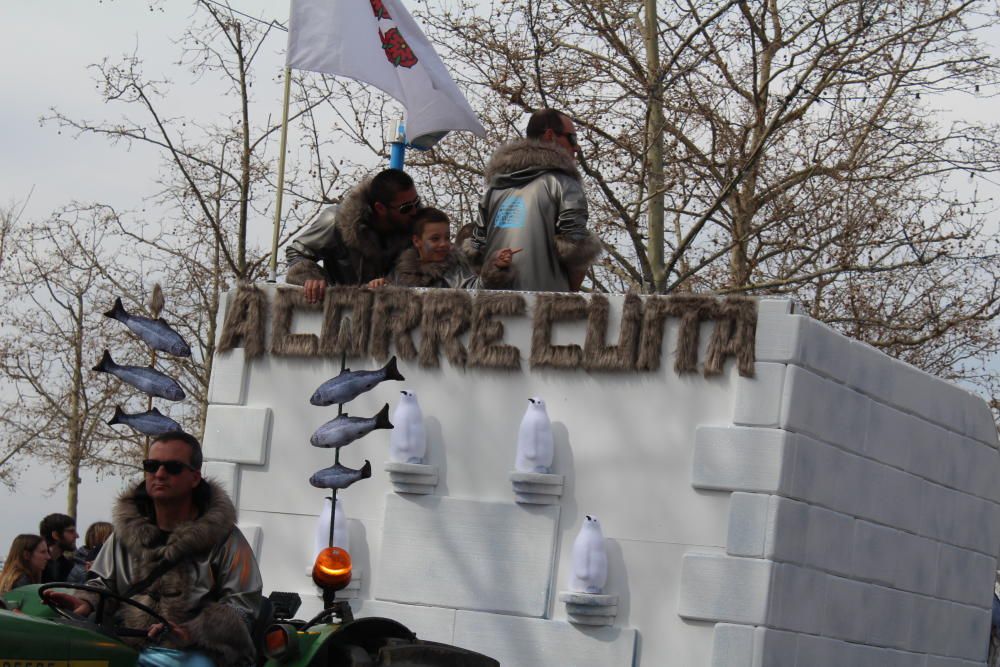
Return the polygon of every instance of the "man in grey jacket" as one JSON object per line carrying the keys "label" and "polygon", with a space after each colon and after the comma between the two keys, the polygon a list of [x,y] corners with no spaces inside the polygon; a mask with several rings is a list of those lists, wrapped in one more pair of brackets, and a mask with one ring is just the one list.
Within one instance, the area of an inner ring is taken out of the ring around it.
{"label": "man in grey jacket", "polygon": [[601,252],[601,242],[587,228],[588,213],[585,195],[575,161],[578,148],[574,123],[567,115],[552,109],[541,109],[532,114],[526,129],[527,138],[507,143],[496,150],[486,168],[487,190],[480,202],[480,215],[471,239],[473,258],[489,257],[502,248],[523,248],[524,252],[514,257],[515,290],[564,292],[579,290],[587,270]]}
{"label": "man in grey jacket", "polygon": [[[253,665],[257,654],[250,634],[261,608],[262,582],[253,551],[236,524],[236,510],[222,487],[201,477],[202,455],[199,440],[186,433],[172,430],[157,437],[149,448],[149,458],[143,462],[144,481],[120,495],[114,509],[114,531],[103,546],[90,571],[97,578],[90,584],[130,597],[156,611],[170,623],[169,631],[160,636],[166,629],[137,608],[122,605],[121,614],[125,627],[149,629],[149,640],[128,639],[140,649],[157,637],[159,647],[202,654],[219,666]],[[89,592],[74,596],[49,590],[47,597],[54,603],[86,617],[95,608],[99,596]]]}
{"label": "man in grey jacket", "polygon": [[306,301],[313,303],[322,301],[327,284],[364,285],[389,274],[400,254],[411,245],[411,220],[421,206],[412,178],[401,170],[387,169],[366,180],[346,194],[338,206],[325,208],[304,232],[285,249],[288,268],[286,282],[304,286]]}

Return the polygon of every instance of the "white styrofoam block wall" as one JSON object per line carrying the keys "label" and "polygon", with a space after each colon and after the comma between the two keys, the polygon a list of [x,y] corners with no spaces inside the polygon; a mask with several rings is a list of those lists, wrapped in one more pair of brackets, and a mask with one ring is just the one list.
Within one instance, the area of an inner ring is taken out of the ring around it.
{"label": "white styrofoam block wall", "polygon": [[769,495],[742,493],[732,493],[730,500],[730,508],[727,543],[727,551],[729,555],[761,558],[764,554],[764,543],[767,530]]}
{"label": "white styrofoam block wall", "polygon": [[711,667],[794,667],[798,640],[798,634],[768,628],[729,624],[717,624],[715,632]]}
{"label": "white styrofoam block wall", "polygon": [[779,496],[736,492],[732,494],[730,501],[730,514],[727,553],[734,556],[765,558],[776,561],[800,563],[807,562],[806,554],[809,519],[809,505]]}
{"label": "white styrofoam block wall", "polygon": [[856,391],[796,366],[787,366],[783,390],[780,425],[784,429],[811,435],[823,441],[859,452],[863,446],[870,400]]}
{"label": "white styrofoam block wall", "polygon": [[855,642],[864,642],[868,628],[866,622],[865,601],[868,584],[841,577],[830,575],[827,580],[826,591],[825,610],[822,635]]}
{"label": "white styrofoam block wall", "polygon": [[216,353],[213,360],[209,387],[208,402],[214,404],[231,404],[238,405],[244,403],[247,374],[247,367],[244,348],[240,347],[224,352]]}
{"label": "white styrofoam block wall", "polygon": [[[712,621],[767,624],[753,630],[750,667],[839,665],[920,666],[916,654],[891,649],[908,614],[907,640],[911,639],[918,606],[934,603],[940,591],[962,589],[954,595],[971,601],[973,585],[938,583],[939,539],[976,553],[972,559],[981,569],[987,543],[1000,547],[1000,532],[987,523],[1000,523],[1000,506],[977,502],[984,488],[997,497],[987,472],[1000,464],[980,443],[996,447],[995,431],[985,422],[982,402],[947,388],[943,407],[928,403],[945,384],[910,369],[897,372],[903,365],[840,337],[827,328],[795,315],[789,302],[763,300],[757,330],[758,379],[745,381],[728,370],[721,381],[673,377],[667,363],[657,383],[657,405],[671,405],[646,419],[609,420],[591,405],[624,413],[649,396],[649,377],[524,371],[520,374],[474,373],[448,366],[431,372],[408,365],[407,381],[435,387],[424,408],[435,424],[436,445],[448,462],[442,469],[441,495],[509,502],[509,482],[491,473],[509,463],[507,423],[516,425],[523,407],[509,410],[495,396],[544,394],[562,430],[572,477],[561,503],[568,517],[598,507],[603,522],[626,540],[616,582],[624,594],[618,624],[664,628],[641,589],[652,574],[637,575],[637,560],[629,551],[642,540],[670,540],[678,546],[669,595],[689,620],[667,619],[667,634],[682,639],[684,655],[709,656],[699,638],[712,638]],[[247,365],[244,404],[273,406],[280,411],[282,441],[304,441],[312,427],[302,417],[308,389],[335,373],[338,359],[264,359]],[[277,540],[270,517],[312,512],[311,490],[296,482],[278,499],[254,482],[258,474],[300,480],[315,468],[315,452],[307,447],[294,457],[271,457],[267,467],[249,465],[240,469],[249,516],[257,508],[271,540]],[[385,535],[383,490],[377,481],[350,489],[371,553],[363,595],[378,589],[384,575],[377,563],[394,545],[381,543]],[[828,623],[842,635],[856,631],[831,611],[845,595],[839,582],[852,580],[871,609],[903,609],[892,626],[866,620],[864,640],[882,644],[870,647],[818,635]],[[650,489],[688,488],[683,494],[646,496],[643,484],[607,485],[606,443],[623,428],[653,467],[640,456],[615,461],[623,478],[642,480],[647,473],[658,476]],[[921,436],[875,443],[875,428],[892,434],[893,426],[868,416],[881,408]],[[847,546],[846,566],[831,562],[819,530],[825,526]],[[933,520],[926,520],[918,498],[928,489],[951,492]],[[530,321],[508,321],[508,340],[526,354],[530,341]],[[379,469],[386,439],[375,434],[355,452]],[[888,583],[885,563],[877,555],[888,537],[896,541],[897,564]],[[630,520],[640,501],[662,509],[656,519]],[[359,413],[372,413],[384,398],[376,392],[358,399]],[[361,601],[397,608],[421,618],[436,607]],[[593,637],[584,630],[555,621],[584,649]],[[564,580],[566,558],[560,555],[548,574],[556,584]],[[471,430],[453,408],[485,416]],[[560,327],[560,343],[573,340],[581,327]],[[566,554],[573,537],[560,536],[555,554]],[[663,349],[668,356],[676,323],[669,323]],[[458,612],[488,618],[481,631],[497,631],[490,614]],[[748,492],[743,500],[704,490]],[[661,645],[641,663],[664,660]],[[948,464],[969,457],[979,462],[969,468]],[[549,628],[552,621],[507,617]],[[680,555],[685,549],[707,549],[716,553]],[[302,396],[288,394],[289,385],[304,387]],[[977,534],[962,517],[976,516]],[[819,659],[795,663],[798,653]],[[692,667],[703,666],[708,660],[685,660]],[[556,653],[553,664],[564,664],[565,653]],[[456,633],[449,630],[440,641],[453,641]],[[549,604],[543,615],[561,614]],[[740,420],[765,427],[737,426]],[[780,656],[761,663],[763,654]],[[271,563],[268,578],[280,568]],[[303,576],[296,560],[296,580]]]}
{"label": "white styrofoam block wall", "polygon": [[209,405],[205,425],[203,448],[206,457],[217,460],[256,465],[261,465],[266,461],[270,433],[271,409],[266,407],[256,407]]}
{"label": "white styrofoam block wall", "polygon": [[917,415],[995,448],[999,445],[996,428],[991,412],[985,402],[965,390],[894,359],[865,343],[851,340],[828,327],[807,317],[786,312],[781,304],[764,306],[763,300],[760,304],[756,336],[756,359],[760,362],[773,362],[791,364],[808,369],[816,374],[846,385],[877,400],[894,406],[905,412]]}
{"label": "white styrofoam block wall", "polygon": [[942,545],[940,552],[936,596],[965,604],[986,608],[990,606],[992,601],[992,585],[996,572],[996,559],[990,556],[948,545]]}
{"label": "white styrofoam block wall", "polygon": [[411,499],[389,494],[385,499],[385,526],[377,579],[374,583],[376,598],[391,601],[541,617],[546,613],[560,506],[538,506],[529,512],[512,503],[493,503],[445,497],[423,496]]}
{"label": "white styrofoam block wall", "polygon": [[754,639],[754,626],[719,623],[715,628],[713,639],[713,646],[711,667],[752,667],[753,663]]}
{"label": "white styrofoam block wall", "polygon": [[735,382],[733,424],[740,425],[766,427],[775,427],[779,425],[783,385],[787,368],[784,364],[756,362],[753,377],[738,377]]}
{"label": "white styrofoam block wall", "polygon": [[813,505],[809,509],[805,564],[830,572],[843,575],[849,574],[851,567],[852,540],[854,529],[853,517]]}
{"label": "white styrofoam block wall", "polygon": [[814,569],[791,564],[776,564],[774,568],[767,617],[767,626],[788,630],[818,635],[823,629],[829,575]]}
{"label": "white styrofoam block wall", "polygon": [[260,525],[253,524],[239,523],[238,526],[240,530],[253,550],[255,556],[259,558],[262,536],[262,529]]}
{"label": "white styrofoam block wall", "polygon": [[927,538],[900,531],[897,536],[897,545],[895,550],[896,564],[893,577],[893,586],[898,589],[928,595],[936,594],[939,561],[941,544]]}
{"label": "white styrofoam block wall", "polygon": [[785,478],[792,474],[794,436],[783,430],[763,428],[738,428],[698,426],[695,431],[692,484],[696,488],[726,490],[780,492],[786,485]]}
{"label": "white styrofoam block wall", "polygon": [[678,613],[683,618],[699,620],[726,621],[737,623],[762,624],[766,617],[772,572],[775,563],[766,560],[746,558],[736,558],[714,553],[689,553],[683,557],[681,573],[681,586],[678,598]]}
{"label": "white styrofoam block wall", "polygon": [[235,506],[239,506],[238,492],[239,476],[239,468],[237,464],[221,461],[204,461],[202,467],[202,476],[211,479],[220,484],[229,496]]}
{"label": "white styrofoam block wall", "polygon": [[913,612],[917,596],[890,588],[876,585],[865,585],[863,596],[863,606],[855,612],[864,619],[865,627],[864,643],[873,645],[901,649],[908,645],[910,628],[913,621]]}
{"label": "white styrofoam block wall", "polygon": [[482,613],[461,610],[456,613],[454,644],[483,653],[498,660],[503,667],[538,667],[544,665],[571,665],[575,667],[593,667],[626,666],[633,665],[637,633],[634,629],[618,627],[588,627],[585,631],[566,622]]}
{"label": "white styrofoam block wall", "polygon": [[900,543],[899,531],[857,519],[854,523],[852,563],[850,573],[856,579],[877,583],[889,586],[893,585],[898,557],[897,549]]}
{"label": "white styrofoam block wall", "polygon": [[950,620],[950,635],[946,650],[942,652],[947,655],[970,660],[981,661],[985,660],[987,656],[991,617],[991,610],[952,603],[947,603]]}

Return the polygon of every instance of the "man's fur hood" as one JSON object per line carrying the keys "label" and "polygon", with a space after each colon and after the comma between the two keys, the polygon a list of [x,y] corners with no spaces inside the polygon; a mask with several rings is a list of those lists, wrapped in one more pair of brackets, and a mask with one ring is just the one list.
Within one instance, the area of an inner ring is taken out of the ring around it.
{"label": "man's fur hood", "polygon": [[166,559],[175,562],[184,557],[210,551],[226,538],[236,525],[236,511],[231,500],[219,485],[209,480],[203,480],[202,491],[196,491],[200,515],[196,520],[180,524],[170,534],[165,544],[162,544],[162,533],[156,524],[152,502],[146,492],[144,482],[120,495],[113,511],[114,533],[130,552],[146,554],[152,560]]}
{"label": "man's fur hood", "polygon": [[505,182],[514,185],[532,180],[541,171],[560,171],[580,181],[581,177],[572,156],[556,143],[534,139],[517,139],[501,146],[493,154],[486,168],[485,175],[487,183],[492,187],[506,187]]}
{"label": "man's fur hood", "polygon": [[385,260],[384,255],[387,249],[395,256],[399,253],[398,245],[409,243],[410,233],[403,231],[387,235],[386,250],[380,244],[377,232],[370,226],[374,212],[368,201],[371,182],[369,177],[346,194],[336,210],[335,223],[348,250],[363,257],[370,262],[380,263]]}

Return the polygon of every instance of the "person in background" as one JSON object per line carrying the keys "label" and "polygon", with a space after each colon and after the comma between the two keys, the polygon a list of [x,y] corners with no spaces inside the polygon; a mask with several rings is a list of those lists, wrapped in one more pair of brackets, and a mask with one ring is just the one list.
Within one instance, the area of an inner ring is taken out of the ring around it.
{"label": "person in background", "polygon": [[0,595],[20,586],[40,583],[43,571],[50,560],[49,548],[45,540],[40,535],[26,534],[20,534],[13,540],[3,568],[0,572]]}
{"label": "person in background", "polygon": [[579,149],[575,125],[567,115],[554,109],[539,109],[528,120],[526,138],[509,142],[495,150],[485,170],[487,189],[480,202],[480,214],[470,242],[470,251],[485,260],[502,248],[525,248],[524,254],[514,259],[515,278],[511,290],[564,292],[580,290],[586,272],[603,250],[601,242],[588,228],[588,207],[580,175],[574,162]]}
{"label": "person in background", "polygon": [[[69,581],[81,583],[89,579],[89,571],[101,548],[113,531],[112,523],[99,521],[91,524],[86,532],[84,546],[78,549],[74,558],[76,565],[71,573]],[[71,578],[75,576],[79,577],[77,579]]]}
{"label": "person in background", "polygon": [[64,514],[54,513],[44,517],[39,526],[39,533],[47,542],[51,559],[48,563],[42,576],[42,583],[61,582],[69,581],[75,565],[73,557],[76,549],[76,542],[79,536],[74,518]]}
{"label": "person in background", "polygon": [[287,270],[286,283],[303,285],[306,302],[315,303],[323,301],[327,285],[364,285],[389,273],[400,255],[410,244],[413,217],[422,206],[411,176],[400,170],[387,168],[346,193],[340,205],[329,207],[320,212],[308,227],[286,249]]}
{"label": "person in background", "polygon": [[511,267],[513,256],[519,249],[505,248],[497,251],[490,261],[486,263],[479,275],[450,241],[450,221],[448,215],[439,209],[429,207],[421,210],[414,219],[412,242],[413,246],[401,254],[392,272],[387,279],[371,281],[368,287],[378,287],[384,284],[390,284],[407,287],[467,288],[506,289],[512,282]]}

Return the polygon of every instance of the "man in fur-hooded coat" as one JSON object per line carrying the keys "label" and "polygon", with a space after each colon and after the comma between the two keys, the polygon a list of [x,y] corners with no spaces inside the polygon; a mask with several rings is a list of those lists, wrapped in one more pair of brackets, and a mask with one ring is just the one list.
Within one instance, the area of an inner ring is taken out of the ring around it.
{"label": "man in fur-hooded coat", "polygon": [[322,281],[321,284],[364,285],[370,281],[388,275],[402,251],[410,246],[410,222],[420,205],[412,179],[400,170],[388,169],[363,182],[347,193],[339,205],[324,209],[304,232],[286,248],[287,283],[305,286],[309,299],[310,281]]}
{"label": "man in fur-hooded coat", "polygon": [[580,175],[575,165],[576,137],[572,120],[556,110],[544,109],[534,113],[528,123],[527,138],[507,143],[496,150],[486,168],[487,190],[480,201],[480,215],[471,240],[472,257],[486,258],[503,248],[521,248],[525,250],[514,259],[515,276],[511,290],[564,292],[578,290],[586,271],[603,249],[596,236],[587,229],[588,210]]}
{"label": "man in fur-hooded coat", "polygon": [[[175,564],[132,598],[151,608],[171,623],[182,627],[183,633],[167,632],[159,643],[162,647],[203,652],[218,665],[245,665],[254,663],[256,653],[251,634],[261,603],[262,580],[251,547],[236,526],[236,511],[226,492],[216,483],[200,478],[200,446],[182,475],[197,475],[192,497],[198,516],[177,524],[169,532],[160,528],[157,521],[155,501],[147,491],[147,484],[158,484],[158,478],[164,478],[163,466],[153,473],[146,472],[146,480],[119,496],[113,510],[113,533],[103,546],[90,571],[96,578],[92,583],[123,595],[133,584],[146,578],[165,559]],[[119,605],[120,621],[127,628],[148,629],[157,621],[133,606]],[[154,442],[150,450],[151,459],[165,444],[177,446],[179,437],[194,439],[186,434],[176,436],[172,433],[164,435],[172,440]],[[79,597],[94,608],[97,597],[83,592]],[[147,641],[126,639],[143,647]],[[181,475],[171,475],[167,482],[175,482]]]}

